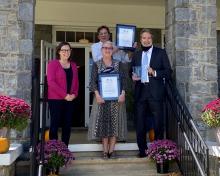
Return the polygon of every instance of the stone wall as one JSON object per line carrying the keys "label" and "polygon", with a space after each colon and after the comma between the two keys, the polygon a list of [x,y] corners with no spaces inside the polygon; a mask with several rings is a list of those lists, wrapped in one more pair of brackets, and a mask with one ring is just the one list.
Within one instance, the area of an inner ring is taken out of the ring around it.
{"label": "stone wall", "polygon": [[183,0],[166,0],[166,48],[174,70],[174,77],[177,87],[180,92],[182,97],[186,103],[194,119],[195,118],[199,118],[203,105],[212,99],[216,98],[218,93],[218,85],[217,81],[218,77],[217,70],[217,62],[216,27],[216,0],[193,0],[189,1]]}
{"label": "stone wall", "polygon": [[34,9],[34,4],[33,0],[5,0],[0,2],[0,93],[9,95],[25,99],[29,102],[31,102],[31,77],[32,63],[33,41],[33,27]]}
{"label": "stone wall", "polygon": [[[220,85],[220,34],[220,30],[218,31],[217,32],[217,56],[218,70],[218,86],[219,84]],[[219,91],[218,94],[220,97],[220,86],[219,87]]]}
{"label": "stone wall", "polygon": [[15,174],[15,163],[11,164],[13,165],[5,166],[0,166],[0,176],[14,176]]}

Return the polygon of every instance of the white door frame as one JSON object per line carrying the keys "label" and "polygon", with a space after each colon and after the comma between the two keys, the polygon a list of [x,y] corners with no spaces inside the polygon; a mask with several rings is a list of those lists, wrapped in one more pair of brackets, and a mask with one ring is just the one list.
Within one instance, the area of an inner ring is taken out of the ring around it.
{"label": "white door frame", "polygon": [[[89,73],[90,75],[89,71],[90,67],[89,62],[90,64],[89,59],[90,59],[89,56],[89,52],[91,51],[90,47],[91,49],[91,44],[86,44],[74,43],[70,43],[71,47],[74,48],[84,48],[85,50],[85,59],[84,57],[85,61],[85,89],[84,87],[85,91],[85,114],[84,121],[85,119],[84,126],[84,127],[88,127],[89,119],[89,115],[90,101],[89,82]],[[80,81],[79,79],[79,83],[80,85]]]}

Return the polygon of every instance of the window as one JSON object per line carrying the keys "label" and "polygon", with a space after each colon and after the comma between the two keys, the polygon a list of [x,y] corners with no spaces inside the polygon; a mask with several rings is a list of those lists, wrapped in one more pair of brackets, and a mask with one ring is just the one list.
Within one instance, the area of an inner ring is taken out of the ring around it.
{"label": "window", "polygon": [[[73,42],[78,43],[80,39],[85,39],[89,41],[89,43],[94,43],[99,41],[97,37],[97,33],[95,32],[91,32],[75,31],[56,31],[56,42],[66,41],[67,42]],[[110,40],[112,40],[112,33],[110,33]]]}
{"label": "window", "polygon": [[69,42],[74,42],[75,40],[75,32],[66,32],[66,41]]}
{"label": "window", "polygon": [[65,32],[63,31],[56,31],[56,41],[58,42],[65,41]]}

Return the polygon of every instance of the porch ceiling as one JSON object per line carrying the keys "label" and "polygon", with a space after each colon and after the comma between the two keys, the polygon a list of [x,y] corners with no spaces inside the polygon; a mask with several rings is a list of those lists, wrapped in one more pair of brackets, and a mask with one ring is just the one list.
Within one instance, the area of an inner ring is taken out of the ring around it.
{"label": "porch ceiling", "polygon": [[[112,1],[106,0],[61,0],[64,2],[82,3],[87,3],[104,4],[116,4],[133,5],[157,5],[161,6],[165,5],[165,0],[110,0]],[[41,1],[61,1],[59,0],[38,0]]]}

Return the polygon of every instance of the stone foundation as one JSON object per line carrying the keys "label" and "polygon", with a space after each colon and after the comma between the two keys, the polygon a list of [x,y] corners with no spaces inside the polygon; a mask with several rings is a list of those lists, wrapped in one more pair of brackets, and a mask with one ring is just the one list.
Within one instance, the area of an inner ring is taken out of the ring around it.
{"label": "stone foundation", "polygon": [[15,176],[15,163],[11,164],[13,165],[7,166],[0,166],[0,176]]}

